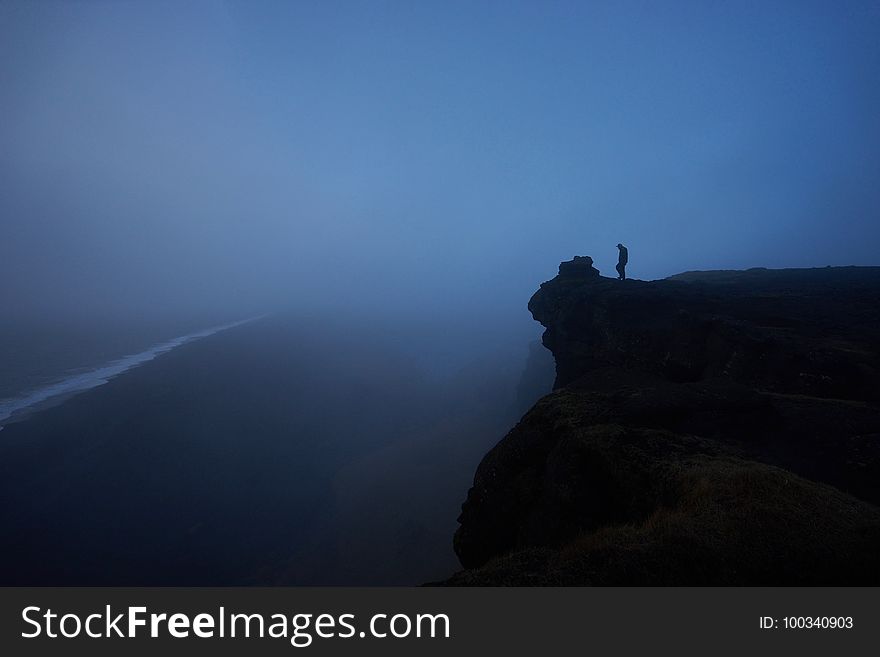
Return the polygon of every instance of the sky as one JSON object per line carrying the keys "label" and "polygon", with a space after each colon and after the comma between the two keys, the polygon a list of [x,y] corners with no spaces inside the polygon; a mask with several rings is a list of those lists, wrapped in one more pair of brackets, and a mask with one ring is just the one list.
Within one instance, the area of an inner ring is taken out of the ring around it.
{"label": "sky", "polygon": [[591,255],[604,275],[613,275],[618,241],[630,248],[629,276],[650,279],[692,269],[880,264],[880,5],[876,2],[710,2],[380,2],[12,2],[0,0],[0,307],[15,314],[142,315],[216,310],[261,312],[285,305],[317,312],[351,310],[396,316],[455,317],[465,324],[485,317],[525,316],[528,297],[573,255]]}

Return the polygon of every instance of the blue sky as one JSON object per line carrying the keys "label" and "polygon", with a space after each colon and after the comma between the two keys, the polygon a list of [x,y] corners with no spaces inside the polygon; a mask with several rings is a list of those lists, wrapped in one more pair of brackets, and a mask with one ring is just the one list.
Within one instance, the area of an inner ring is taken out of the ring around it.
{"label": "blue sky", "polygon": [[690,269],[877,264],[880,229],[880,4],[870,2],[360,2],[0,2],[0,272],[5,307],[136,310],[232,306],[263,308],[284,302],[324,308],[368,306],[393,313],[454,314],[523,312],[529,296],[564,258],[591,254],[604,274],[613,275],[617,241],[629,245],[631,276],[651,279]]}

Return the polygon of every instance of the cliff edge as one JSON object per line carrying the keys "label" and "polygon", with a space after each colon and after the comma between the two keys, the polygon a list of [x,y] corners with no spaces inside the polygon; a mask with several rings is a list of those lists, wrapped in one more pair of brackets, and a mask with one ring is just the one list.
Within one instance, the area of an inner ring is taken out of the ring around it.
{"label": "cliff edge", "polygon": [[453,544],[464,569],[445,583],[454,585],[785,584],[880,584],[880,267],[690,272],[659,281],[617,280],[601,277],[587,257],[561,264],[559,276],[543,284],[528,303],[533,316],[546,328],[542,341],[557,361],[555,391],[540,400],[482,460],[462,510]]}

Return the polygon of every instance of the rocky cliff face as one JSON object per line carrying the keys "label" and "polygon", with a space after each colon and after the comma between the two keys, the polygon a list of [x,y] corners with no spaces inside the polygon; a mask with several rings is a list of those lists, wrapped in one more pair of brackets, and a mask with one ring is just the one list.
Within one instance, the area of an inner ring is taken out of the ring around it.
{"label": "rocky cliff face", "polygon": [[880,348],[880,267],[730,272],[694,272],[652,282],[601,278],[587,258],[561,264],[559,276],[541,286],[528,305],[534,317],[546,327],[543,342],[556,358],[556,391],[541,400],[481,462],[463,508],[454,546],[465,569],[452,578],[450,584],[880,584]]}
{"label": "rocky cliff face", "polygon": [[798,270],[752,270],[741,272],[693,272],[658,281],[620,281],[594,276],[558,276],[540,287],[528,304],[534,318],[546,327],[544,342],[557,361],[557,387],[565,386],[596,367],[609,365],[655,373],[677,383],[721,377],[766,390],[828,397],[880,401],[878,346],[880,342],[880,268],[851,268]]}

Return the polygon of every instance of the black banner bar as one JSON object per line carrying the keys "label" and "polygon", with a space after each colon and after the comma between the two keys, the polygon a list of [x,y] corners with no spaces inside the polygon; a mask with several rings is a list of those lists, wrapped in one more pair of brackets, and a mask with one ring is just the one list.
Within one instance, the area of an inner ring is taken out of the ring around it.
{"label": "black banner bar", "polygon": [[518,589],[368,588],[242,588],[234,589],[10,588],[0,591],[0,654],[9,655],[239,655],[278,655],[303,653],[313,655],[620,654],[727,654],[869,654],[879,642],[877,588],[522,588]]}

